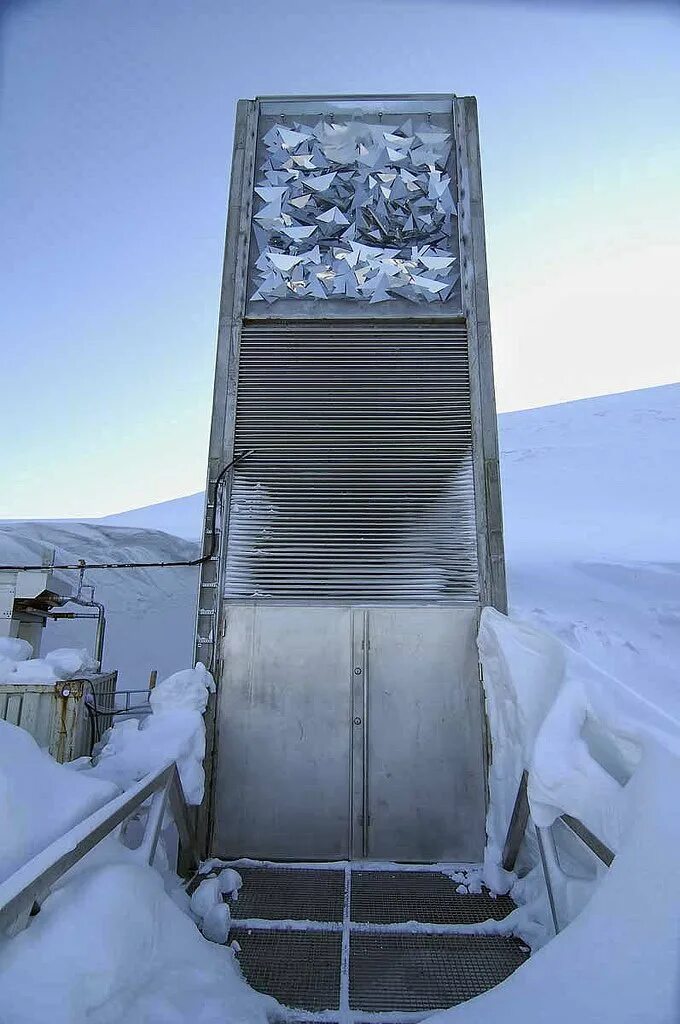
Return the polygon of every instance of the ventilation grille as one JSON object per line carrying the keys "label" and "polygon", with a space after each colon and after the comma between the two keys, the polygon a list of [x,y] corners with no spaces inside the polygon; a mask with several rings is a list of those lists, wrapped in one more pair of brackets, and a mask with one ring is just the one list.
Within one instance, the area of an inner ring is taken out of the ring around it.
{"label": "ventilation grille", "polygon": [[476,601],[477,567],[467,343],[465,325],[334,321],[244,323],[241,335],[235,450],[254,449],[256,453],[237,467],[232,484],[225,593],[228,598],[381,601]]}

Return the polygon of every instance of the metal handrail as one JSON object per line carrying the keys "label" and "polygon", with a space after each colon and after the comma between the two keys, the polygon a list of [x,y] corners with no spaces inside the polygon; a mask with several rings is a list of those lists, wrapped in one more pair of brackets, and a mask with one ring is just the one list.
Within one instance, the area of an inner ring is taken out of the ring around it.
{"label": "metal handrail", "polygon": [[149,774],[124,793],[110,801],[54,841],[0,884],[0,933],[12,935],[25,928],[30,916],[46,897],[50,889],[66,872],[145,802],[148,798],[152,798],[141,845],[133,852],[146,864],[153,862],[168,801],[179,834],[181,866],[188,872],[197,867],[199,860],[180,779],[175,761],[156,771]]}
{"label": "metal handrail", "polygon": [[[502,867],[508,871],[513,871],[530,816],[530,807],[528,797],[528,770],[523,770],[502,853]],[[566,875],[560,864],[552,828],[535,826],[538,846],[554,928],[557,935],[560,929],[550,875],[550,865],[556,870]],[[607,867],[611,866],[615,856],[614,852],[576,817],[565,813],[556,819]]]}
{"label": "metal handrail", "polygon": [[[127,689],[125,690],[117,689],[115,695],[116,705],[114,713],[117,715],[130,714],[141,714],[145,715],[151,713],[150,696],[152,690],[147,687],[143,689]],[[139,699],[136,695],[142,695],[141,701],[137,703],[132,702]],[[121,703],[120,698],[122,698],[122,707],[117,706]]]}

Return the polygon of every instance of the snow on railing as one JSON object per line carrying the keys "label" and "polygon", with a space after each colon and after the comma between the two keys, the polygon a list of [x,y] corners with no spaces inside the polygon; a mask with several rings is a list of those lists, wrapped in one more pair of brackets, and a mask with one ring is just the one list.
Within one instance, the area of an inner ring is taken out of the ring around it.
{"label": "snow on railing", "polygon": [[497,892],[509,892],[519,907],[520,933],[534,950],[575,920],[599,889],[625,842],[631,842],[631,780],[638,776],[641,764],[657,746],[680,756],[680,725],[668,714],[573,651],[555,637],[489,609],[483,611],[478,639],[491,743],[484,882]]}
{"label": "snow on railing", "polygon": [[180,851],[177,862],[188,872],[197,867],[199,862],[194,837],[176,764],[172,762],[148,775],[117,798],[113,799],[54,841],[15,872],[0,885],[0,933],[12,936],[25,927],[30,917],[45,899],[51,888],[63,875],[150,798],[151,802],[140,845],[131,853],[150,866],[153,862],[168,802],[179,835]]}

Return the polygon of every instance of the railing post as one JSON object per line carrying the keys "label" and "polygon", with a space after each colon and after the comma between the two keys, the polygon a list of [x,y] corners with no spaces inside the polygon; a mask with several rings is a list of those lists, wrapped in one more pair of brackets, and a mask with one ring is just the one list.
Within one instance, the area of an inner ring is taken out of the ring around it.
{"label": "railing post", "polygon": [[151,800],[141,844],[135,852],[146,863],[152,866],[155,855],[160,834],[162,827],[168,793],[174,777],[170,773],[161,789],[155,792]]}
{"label": "railing post", "polygon": [[528,773],[525,769],[522,774],[502,854],[502,868],[507,871],[513,871],[529,818],[530,811],[527,792],[528,780]]}
{"label": "railing post", "polygon": [[185,876],[197,869],[200,862],[195,835],[195,831],[191,826],[178,772],[176,767],[171,780],[168,796],[173,818],[178,831],[179,839],[178,860],[177,869],[179,876]]}
{"label": "railing post", "polygon": [[[549,905],[555,934],[559,934],[560,929],[557,914],[546,850],[546,837],[549,844],[553,842],[553,838],[549,828],[543,828],[536,826],[536,834],[538,847],[545,881]],[[553,854],[555,849],[550,849]]]}

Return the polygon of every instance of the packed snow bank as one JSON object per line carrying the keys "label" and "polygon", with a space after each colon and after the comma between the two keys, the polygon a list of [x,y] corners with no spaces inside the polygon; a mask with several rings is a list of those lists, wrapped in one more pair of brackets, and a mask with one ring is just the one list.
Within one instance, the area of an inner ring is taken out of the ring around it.
{"label": "packed snow bank", "polygon": [[14,662],[19,662],[24,661],[32,657],[33,651],[31,644],[27,641],[19,638],[5,637],[0,637],[0,658]]}
{"label": "packed snow bank", "polygon": [[157,685],[150,695],[151,714],[141,720],[129,719],[116,723],[104,738],[104,745],[95,758],[95,766],[86,773],[91,777],[110,780],[125,788],[172,760],[177,762],[186,801],[192,805],[200,804],[203,796],[204,782],[205,727],[203,717],[210,692],[214,692],[215,686],[212,676],[202,664],[198,663],[195,668],[178,672]]}
{"label": "packed snow bank", "polygon": [[677,868],[677,852],[680,847],[680,819],[673,802],[680,787],[680,759],[665,747],[652,741],[646,745],[641,763],[626,788],[626,820],[621,848],[611,868],[577,918],[498,987],[464,1004],[428,1018],[428,1024],[487,1024],[491,1021],[507,1024],[613,1024],[676,1024],[680,1016],[680,874]]}
{"label": "packed snow bank", "polygon": [[501,870],[501,853],[523,768],[529,768],[529,798],[533,820],[540,826],[550,827],[563,812],[576,816],[617,853],[611,869],[599,867],[557,825],[554,831],[562,866],[571,877],[550,874],[560,923],[568,926],[496,990],[431,1020],[456,1015],[467,1020],[552,1021],[572,1024],[575,1020],[662,1023],[676,1021],[680,1005],[680,925],[680,878],[675,863],[680,842],[680,817],[672,810],[680,782],[680,723],[552,637],[486,608],[482,615],[479,642],[492,743],[485,880],[491,888],[510,891],[519,906],[516,931],[536,949],[552,935],[543,879],[530,826],[518,864],[519,880]]}
{"label": "packed snow bank", "polygon": [[58,765],[48,754],[40,749],[34,739],[24,730],[0,719],[0,882],[53,841],[118,794],[117,787],[103,780],[87,779]]}
{"label": "packed snow bank", "polygon": [[11,939],[0,940],[0,1019],[6,1024],[114,1024],[132,1022],[175,1024],[262,1024],[283,1014],[276,1001],[251,989],[244,980],[231,949],[208,942],[165,891],[161,877],[154,869],[134,863],[131,853],[117,843],[118,856],[110,843],[102,863],[83,861],[44,902],[39,914],[32,918],[26,930]]}
{"label": "packed snow bank", "polygon": [[504,524],[510,606],[512,615],[547,631],[662,708],[680,718],[678,667],[680,663],[680,475],[668,469],[680,463],[680,384],[504,414],[499,418]]}
{"label": "packed snow bank", "polygon": [[44,660],[49,663],[60,677],[65,679],[74,678],[80,675],[96,672],[100,665],[85,648],[58,648],[46,654]]}
{"label": "packed snow bank", "polygon": [[17,638],[0,638],[0,682],[5,683],[49,685],[61,681],[89,675],[98,670],[98,664],[85,648],[59,648],[49,653],[43,658],[32,658],[33,649],[27,641]]}
{"label": "packed snow bank", "polygon": [[[11,938],[0,938],[0,1022],[9,1024],[126,1024],[131,1021],[164,1024],[262,1024],[284,1015],[276,1001],[253,991],[243,979],[232,949],[214,942],[226,943],[230,914],[222,896],[236,893],[242,882],[238,873],[230,869],[201,882],[191,903],[172,872],[165,871],[165,881],[156,870],[140,863],[137,852],[122,844],[129,831],[120,827],[103,840],[59,881],[24,931]],[[118,787],[97,777],[96,769],[77,771],[53,761],[23,729],[0,720],[0,883],[57,838],[118,794]],[[186,739],[190,721],[195,734],[206,699],[209,675],[201,669],[177,674],[156,689],[153,716],[163,727],[151,730],[151,769],[168,761],[176,753],[179,734]],[[126,771],[145,772],[138,743],[127,749]],[[197,746],[195,736],[191,745],[192,758]],[[163,749],[163,735],[170,743]]]}
{"label": "packed snow bank", "polygon": [[243,883],[240,874],[231,868],[226,868],[201,881],[191,896],[190,909],[198,922],[204,936],[212,942],[227,943],[231,921],[230,906],[223,900],[224,895],[236,901]]}

